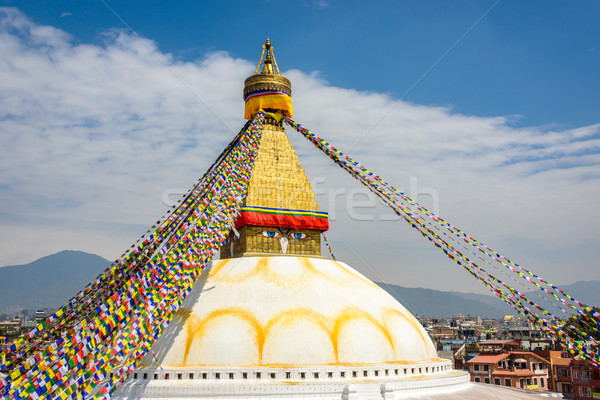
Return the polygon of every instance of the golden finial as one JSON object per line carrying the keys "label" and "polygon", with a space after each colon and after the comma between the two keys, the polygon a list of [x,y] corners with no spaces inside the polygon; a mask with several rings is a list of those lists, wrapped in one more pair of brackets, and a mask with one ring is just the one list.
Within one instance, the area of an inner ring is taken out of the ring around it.
{"label": "golden finial", "polygon": [[[254,74],[246,79],[244,87],[244,98],[246,105],[245,117],[249,118],[255,110],[256,107],[248,104],[248,99],[259,94],[265,94],[270,91],[273,94],[279,93],[291,98],[291,82],[285,77],[281,75],[275,58],[273,48],[268,37],[262,48],[262,53]],[[292,116],[291,100],[287,99],[284,105],[274,105],[271,107],[262,107],[280,110],[286,115]],[[264,65],[262,70],[259,74],[260,67],[264,60]]]}
{"label": "golden finial", "polygon": [[[264,62],[263,70],[261,72],[262,75],[281,75],[274,55],[274,50],[269,38],[267,38],[265,43],[262,47],[262,53],[255,71],[254,76],[259,74],[260,65]],[[266,57],[264,56],[266,51]]]}
{"label": "golden finial", "polygon": [[271,57],[271,52],[272,50],[267,47],[267,54],[265,58],[264,63],[263,69],[261,72],[262,75],[274,75],[275,73],[273,67],[273,63]]}

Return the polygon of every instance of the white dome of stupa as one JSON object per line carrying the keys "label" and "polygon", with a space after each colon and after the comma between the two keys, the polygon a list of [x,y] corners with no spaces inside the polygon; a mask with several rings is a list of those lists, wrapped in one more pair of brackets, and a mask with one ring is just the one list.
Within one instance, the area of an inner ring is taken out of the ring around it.
{"label": "white dome of stupa", "polygon": [[[153,348],[162,367],[235,366],[254,366],[277,365],[284,366],[374,364],[439,360],[431,340],[414,316],[385,291],[349,266],[341,262],[309,257],[244,257],[216,261],[202,275],[169,326],[169,332],[161,337]],[[154,362],[153,356],[147,355],[145,365]]]}
{"label": "white dome of stupa", "polygon": [[356,399],[381,398],[383,391],[397,397],[401,394],[448,392],[459,390],[469,384],[469,373],[453,371],[451,361],[438,358],[432,341],[415,317],[385,291],[345,263],[317,257],[289,256],[265,256],[233,258],[215,261],[203,272],[171,322],[135,371],[114,395],[115,399],[209,398],[341,399]]}
{"label": "white dome of stupa", "polygon": [[525,393],[491,385],[469,383],[469,372],[452,370],[451,361],[437,358],[432,342],[420,324],[406,309],[375,284],[344,263],[311,257],[238,257],[216,261],[202,274],[175,317],[143,361],[111,398],[115,400],[210,399],[310,399],[373,400],[377,399],[468,400],[496,397],[508,400],[538,399],[536,393]]}

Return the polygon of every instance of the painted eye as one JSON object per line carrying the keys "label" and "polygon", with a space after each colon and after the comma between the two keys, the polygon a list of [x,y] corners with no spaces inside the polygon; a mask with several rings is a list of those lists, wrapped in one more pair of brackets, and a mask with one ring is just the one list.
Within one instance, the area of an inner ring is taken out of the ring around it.
{"label": "painted eye", "polygon": [[263,236],[271,238],[275,238],[280,236],[280,234],[278,231],[274,231],[264,230],[257,233]]}
{"label": "painted eye", "polygon": [[308,237],[309,236],[305,233],[293,232],[289,235],[293,238],[296,239],[304,239]]}

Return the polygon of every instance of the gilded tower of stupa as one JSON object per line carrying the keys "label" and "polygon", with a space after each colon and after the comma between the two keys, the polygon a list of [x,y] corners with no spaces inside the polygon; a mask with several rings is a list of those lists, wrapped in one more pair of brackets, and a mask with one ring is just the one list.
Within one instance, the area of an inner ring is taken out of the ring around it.
{"label": "gilded tower of stupa", "polygon": [[[248,192],[228,243],[221,249],[221,259],[246,256],[260,256],[281,254],[311,256],[321,256],[320,233],[328,229],[327,213],[319,212],[319,206],[315,199],[315,194],[282,125],[281,115],[293,116],[291,101],[291,82],[279,72],[271,44],[268,38],[254,75],[246,79],[244,88],[245,118],[251,119],[259,109],[268,112],[264,126],[259,149],[248,188]],[[262,71],[258,73],[262,64]]]}
{"label": "gilded tower of stupa", "polygon": [[271,44],[267,39],[256,72],[246,80],[244,88],[245,118],[250,119],[260,110],[266,112],[266,119],[256,160],[245,199],[228,240],[221,248],[220,258],[205,269],[169,325],[140,364],[114,396],[119,399],[199,398],[246,399],[395,399],[411,393],[428,394],[458,390],[468,384],[469,373],[453,371],[451,361],[438,358],[435,348],[427,333],[411,313],[377,285],[345,263],[321,257],[320,235],[329,228],[327,214],[320,211],[314,193],[282,125],[283,116],[292,117],[291,82],[279,72]]}

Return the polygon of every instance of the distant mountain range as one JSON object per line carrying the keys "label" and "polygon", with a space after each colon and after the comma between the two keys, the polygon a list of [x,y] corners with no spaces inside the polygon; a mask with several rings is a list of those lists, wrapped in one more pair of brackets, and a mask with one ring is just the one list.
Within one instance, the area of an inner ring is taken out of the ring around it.
{"label": "distant mountain range", "polygon": [[460,314],[473,316],[478,315],[484,318],[501,318],[507,314],[516,315],[516,311],[496,298],[491,296],[472,293],[466,293],[443,291],[420,288],[408,288],[392,284],[375,282],[381,287],[389,293],[410,311],[414,316],[441,317],[450,317]]}
{"label": "distant mountain range", "polygon": [[[39,259],[28,264],[0,268],[0,312],[15,312],[22,309],[57,308],[62,305],[109,266],[110,262],[100,256],[79,251],[66,250]],[[433,317],[451,317],[459,314],[468,315],[478,315],[484,318],[499,318],[509,314],[515,314],[514,310],[493,296],[470,293],[453,292],[419,288],[409,288],[387,283],[376,283],[388,292],[415,315]],[[600,305],[600,281],[580,281],[572,284],[560,286],[563,290],[589,305]]]}
{"label": "distant mountain range", "polygon": [[[419,288],[407,288],[392,284],[387,284],[376,282],[415,315],[434,317],[454,316],[459,314],[468,315],[478,315],[484,318],[500,318],[506,315],[518,315],[515,310],[495,296],[471,293],[453,292]],[[578,300],[590,306],[600,306],[600,280],[593,281],[579,281],[571,284],[561,285],[560,289],[574,297]],[[526,296],[554,315],[561,317],[568,316],[559,309],[549,304],[544,305],[538,296],[538,292],[528,292]]]}
{"label": "distant mountain range", "polygon": [[21,309],[58,308],[76,294],[110,265],[109,261],[97,255],[76,251],[65,250],[39,259],[28,264],[4,267],[0,268],[0,312],[14,312]]}

